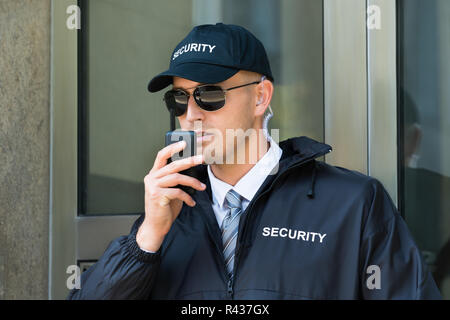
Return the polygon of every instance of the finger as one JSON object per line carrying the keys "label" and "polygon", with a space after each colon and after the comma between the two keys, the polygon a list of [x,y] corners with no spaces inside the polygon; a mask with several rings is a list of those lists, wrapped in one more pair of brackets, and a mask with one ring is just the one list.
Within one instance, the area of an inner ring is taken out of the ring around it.
{"label": "finger", "polygon": [[163,188],[172,187],[179,185],[189,186],[200,191],[204,190],[207,186],[201,182],[197,179],[183,174],[175,173],[162,177],[159,181],[159,187]]}
{"label": "finger", "polygon": [[174,173],[176,173],[201,164],[205,161],[203,155],[198,155],[196,156],[190,157],[174,161],[160,169],[156,174],[155,172],[155,177],[158,178]]}
{"label": "finger", "polygon": [[160,198],[159,203],[161,206],[165,206],[169,204],[171,200],[178,199],[182,201],[188,205],[192,207],[196,204],[192,197],[182,190],[178,188],[165,188],[161,191],[162,195]]}
{"label": "finger", "polygon": [[152,171],[153,169],[157,170],[163,167],[167,164],[167,160],[173,156],[174,154],[179,152],[183,150],[186,146],[186,142],[184,140],[179,142],[171,144],[165,147],[159,151],[156,157]]}

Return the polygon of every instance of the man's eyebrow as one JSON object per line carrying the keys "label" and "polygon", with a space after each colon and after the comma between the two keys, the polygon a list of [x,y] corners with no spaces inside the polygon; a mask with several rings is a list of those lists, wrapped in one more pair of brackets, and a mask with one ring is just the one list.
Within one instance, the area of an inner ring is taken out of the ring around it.
{"label": "man's eyebrow", "polygon": [[188,88],[179,87],[173,86],[172,89],[174,90],[176,89],[187,90],[195,88],[199,86],[205,85],[207,83],[199,83],[198,85]]}

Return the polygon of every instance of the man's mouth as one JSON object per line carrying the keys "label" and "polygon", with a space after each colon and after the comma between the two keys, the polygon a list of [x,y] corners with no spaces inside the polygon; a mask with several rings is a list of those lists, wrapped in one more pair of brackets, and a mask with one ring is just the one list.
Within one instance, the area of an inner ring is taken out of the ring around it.
{"label": "man's mouth", "polygon": [[200,137],[208,135],[212,135],[212,134],[207,132],[203,130],[201,131],[196,130],[193,132],[195,132],[197,137]]}
{"label": "man's mouth", "polygon": [[213,134],[203,131],[195,131],[196,133],[197,138],[197,142],[203,142],[213,140],[211,139],[215,136]]}

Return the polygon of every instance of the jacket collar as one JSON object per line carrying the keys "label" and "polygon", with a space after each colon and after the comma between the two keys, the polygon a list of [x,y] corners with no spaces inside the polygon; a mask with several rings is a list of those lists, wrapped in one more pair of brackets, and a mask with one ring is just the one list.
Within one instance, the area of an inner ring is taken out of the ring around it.
{"label": "jacket collar", "polygon": [[330,152],[333,149],[328,144],[322,143],[308,137],[302,136],[288,139],[280,142],[280,148],[284,151],[280,160],[280,167],[284,167],[288,168],[308,158],[314,159],[325,154]]}

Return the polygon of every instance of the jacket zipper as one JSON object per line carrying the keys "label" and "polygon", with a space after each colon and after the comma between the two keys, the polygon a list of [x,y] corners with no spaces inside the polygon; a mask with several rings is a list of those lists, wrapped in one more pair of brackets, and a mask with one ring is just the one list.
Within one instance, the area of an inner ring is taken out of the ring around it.
{"label": "jacket zipper", "polygon": [[[245,223],[242,231],[242,235],[238,235],[240,239],[245,239],[244,236],[246,235],[248,227],[250,217],[250,213],[253,206],[256,201],[260,199],[263,195],[270,191],[277,180],[293,169],[305,164],[310,161],[331,151],[330,149],[325,152],[320,152],[288,168],[273,180],[268,188],[254,199],[247,209],[246,218],[244,222]],[[239,258],[240,253],[242,245],[236,248],[235,257],[234,273],[232,278],[228,278],[227,287],[227,292],[230,299],[233,299],[234,292],[233,287],[234,282],[233,279],[237,271],[238,263],[240,259]],[[228,277],[226,266],[224,264],[224,269],[226,277]]]}

